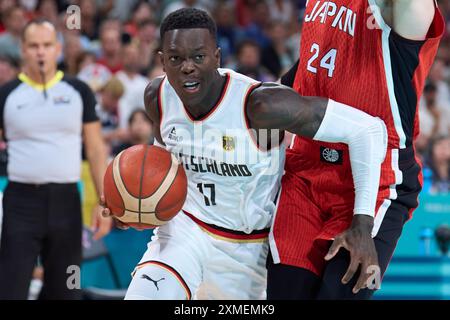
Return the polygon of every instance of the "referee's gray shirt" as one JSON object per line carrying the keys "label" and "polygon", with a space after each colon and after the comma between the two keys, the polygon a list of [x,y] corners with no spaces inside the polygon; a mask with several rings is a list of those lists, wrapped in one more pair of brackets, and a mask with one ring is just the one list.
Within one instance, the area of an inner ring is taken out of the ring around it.
{"label": "referee's gray shirt", "polygon": [[71,183],[80,181],[82,153],[82,124],[98,120],[95,110],[96,101],[94,95],[88,86],[78,79],[65,76],[62,71],[58,71],[53,79],[46,83],[47,98],[44,97],[43,86],[38,84],[22,73],[14,80],[0,87],[0,125],[8,144],[8,162],[7,171],[9,181],[38,184],[47,183]]}

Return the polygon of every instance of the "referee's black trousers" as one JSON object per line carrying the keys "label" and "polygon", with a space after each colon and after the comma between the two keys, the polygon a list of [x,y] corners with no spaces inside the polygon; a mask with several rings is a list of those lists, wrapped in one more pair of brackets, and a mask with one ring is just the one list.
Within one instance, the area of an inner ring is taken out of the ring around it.
{"label": "referee's black trousers", "polygon": [[38,256],[40,256],[44,272],[44,282],[39,299],[78,299],[81,295],[80,289],[72,289],[74,281],[68,278],[73,274],[73,266],[80,266],[81,260],[81,244],[82,222],[80,196],[75,183],[65,184],[51,184],[35,185],[10,182],[5,190],[3,200],[3,220],[0,247],[0,300],[11,299],[27,299],[32,273],[37,261]]}

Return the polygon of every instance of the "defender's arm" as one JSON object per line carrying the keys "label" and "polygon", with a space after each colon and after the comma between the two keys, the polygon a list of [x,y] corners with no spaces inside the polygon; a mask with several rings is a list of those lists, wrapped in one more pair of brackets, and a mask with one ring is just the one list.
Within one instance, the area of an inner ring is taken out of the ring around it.
{"label": "defender's arm", "polygon": [[382,9],[384,19],[388,22],[395,32],[407,39],[420,41],[425,40],[429,29],[433,21],[436,9],[435,0],[390,0],[388,1],[384,1],[384,6],[387,7]]}
{"label": "defender's arm", "polygon": [[348,144],[355,188],[355,202],[354,213],[374,216],[379,183],[381,164],[385,158],[387,143],[387,133],[383,122],[379,119],[371,116],[361,111],[329,99],[316,97],[301,97],[293,90],[285,86],[272,83],[265,83],[253,91],[250,96],[247,107],[247,114],[252,129],[275,129],[286,130],[299,135],[327,142],[340,142]]}

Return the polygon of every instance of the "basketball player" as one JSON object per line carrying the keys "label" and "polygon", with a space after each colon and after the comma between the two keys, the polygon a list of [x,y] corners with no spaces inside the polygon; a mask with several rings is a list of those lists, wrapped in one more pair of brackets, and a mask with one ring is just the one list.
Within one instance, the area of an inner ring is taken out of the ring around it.
{"label": "basketball player", "polygon": [[[173,220],[155,230],[155,235],[135,271],[125,299],[190,299],[201,286],[199,298],[220,299],[265,299],[266,277],[266,259],[268,251],[268,234],[278,192],[284,163],[284,150],[281,136],[276,135],[278,129],[291,131],[310,138],[334,142],[339,141],[349,144],[357,171],[357,191],[361,206],[370,208],[376,197],[381,164],[385,156],[386,131],[383,122],[348,106],[324,98],[303,98],[286,86],[259,82],[227,69],[218,69],[220,62],[220,50],[216,45],[216,26],[206,12],[195,9],[181,9],[169,15],[161,25],[162,52],[161,57],[167,77],[152,80],[145,92],[145,103],[147,111],[154,124],[156,142],[169,150],[182,160],[188,179],[188,195],[182,211]],[[251,129],[277,129],[256,136]],[[109,209],[105,209],[105,214],[109,216]]]}
{"label": "basketball player", "polygon": [[302,95],[327,97],[356,107],[385,121],[388,131],[388,152],[382,165],[375,211],[360,211],[355,204],[354,188],[358,182],[351,174],[348,149],[345,145],[324,143],[305,137],[295,136],[292,147],[287,153],[280,201],[271,232],[270,242],[271,254],[268,261],[268,299],[369,299],[377,288],[390,260],[404,225],[418,205],[417,199],[422,183],[421,167],[415,156],[413,143],[419,132],[417,107],[427,74],[434,58],[444,27],[443,19],[434,0],[404,0],[386,1],[364,0],[337,0],[329,1],[309,0],[306,7],[299,62],[283,79],[282,83],[291,86]]}

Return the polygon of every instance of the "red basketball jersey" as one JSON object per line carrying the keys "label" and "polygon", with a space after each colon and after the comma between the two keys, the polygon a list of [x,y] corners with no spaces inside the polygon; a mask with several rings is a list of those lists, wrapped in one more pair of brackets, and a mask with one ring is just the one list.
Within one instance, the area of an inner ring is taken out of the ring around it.
{"label": "red basketball jersey", "polygon": [[[301,40],[300,60],[293,86],[302,96],[318,96],[327,97],[362,110],[385,121],[388,131],[388,149],[404,149],[410,146],[419,132],[417,108],[426,77],[434,59],[445,26],[441,13],[437,10],[426,40],[422,41],[413,41],[405,39],[394,32],[383,20],[374,0],[309,0],[307,3]],[[288,153],[295,153],[297,157],[312,157],[311,150],[317,149],[318,144],[338,149],[345,149],[346,145],[336,144],[327,144],[296,136],[292,148]],[[393,169],[386,170],[382,172],[385,185],[394,183],[396,174]],[[388,154],[386,162],[392,163],[395,153]]]}

